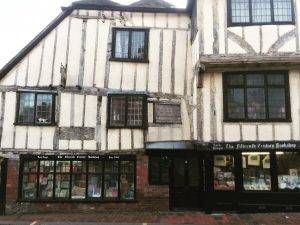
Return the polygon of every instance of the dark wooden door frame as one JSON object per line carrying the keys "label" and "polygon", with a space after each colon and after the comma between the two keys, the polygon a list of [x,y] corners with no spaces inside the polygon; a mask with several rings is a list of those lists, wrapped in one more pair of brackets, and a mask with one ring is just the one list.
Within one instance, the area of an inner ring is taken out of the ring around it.
{"label": "dark wooden door frame", "polygon": [[[175,210],[177,209],[175,205],[175,196],[174,175],[174,159],[176,158],[180,158],[184,160],[188,160],[188,163],[184,165],[185,167],[184,173],[185,185],[187,185],[189,168],[188,168],[191,159],[196,158],[198,159],[199,180],[199,194],[200,192],[204,193],[205,185],[206,181],[205,180],[205,172],[204,166],[205,168],[204,161],[204,155],[196,154],[191,155],[187,154],[189,155],[179,155],[173,156],[171,161],[171,165],[169,169],[170,178],[169,189],[169,200],[170,210]],[[198,198],[198,205],[197,209],[199,209],[204,208],[204,204],[203,199]],[[185,209],[190,210],[188,206],[187,208]]]}

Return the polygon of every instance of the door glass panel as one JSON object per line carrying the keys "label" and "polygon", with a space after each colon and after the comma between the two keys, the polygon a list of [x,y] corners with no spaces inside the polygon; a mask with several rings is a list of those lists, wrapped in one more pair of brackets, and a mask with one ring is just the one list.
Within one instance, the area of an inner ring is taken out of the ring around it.
{"label": "door glass panel", "polygon": [[196,157],[195,159],[191,159],[188,166],[188,185],[191,187],[198,187],[199,185],[199,175],[200,177],[199,170],[199,161]]}
{"label": "door glass panel", "polygon": [[214,189],[217,190],[235,190],[235,183],[234,164],[234,157],[230,155],[215,155],[214,158]]}
{"label": "door glass panel", "polygon": [[177,186],[185,186],[185,160],[183,159],[174,159],[174,185]]}

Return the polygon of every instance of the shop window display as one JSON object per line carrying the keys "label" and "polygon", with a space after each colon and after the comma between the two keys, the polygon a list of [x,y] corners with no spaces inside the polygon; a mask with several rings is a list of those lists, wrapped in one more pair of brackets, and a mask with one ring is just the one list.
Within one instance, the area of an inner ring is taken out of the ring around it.
{"label": "shop window display", "polygon": [[118,162],[116,161],[107,161],[109,162],[105,162],[105,179],[104,177],[105,198],[118,198],[118,191],[119,187],[118,182]]}
{"label": "shop window display", "polygon": [[271,186],[270,165],[270,154],[268,153],[260,153],[256,152],[258,153],[243,153],[242,155],[243,171],[243,184],[244,190],[263,191],[267,191],[271,190]]}
{"label": "shop window display", "polygon": [[120,167],[121,172],[120,176],[120,183],[121,199],[129,200],[133,200],[134,198],[134,172],[133,174],[134,168],[134,163],[129,161],[125,161],[121,162],[121,169]]}
{"label": "shop window display", "polygon": [[234,157],[230,155],[215,155],[214,158],[214,189],[217,190],[226,190],[224,191],[231,190],[235,190],[235,183],[234,164]]}
{"label": "shop window display", "polygon": [[300,153],[292,152],[277,152],[276,155],[277,161],[278,181],[278,189],[281,190],[300,190],[300,181],[299,177],[300,173]]}
{"label": "shop window display", "polygon": [[20,171],[21,177],[20,190],[22,200],[30,201],[39,200],[53,200],[57,199],[62,200],[87,200],[91,199],[100,201],[104,199],[107,200],[135,200],[135,163],[131,156],[130,158],[125,160],[110,160],[112,159],[107,160],[100,158],[97,160],[67,160],[71,157],[67,157],[62,161],[60,156],[58,160],[22,160]]}

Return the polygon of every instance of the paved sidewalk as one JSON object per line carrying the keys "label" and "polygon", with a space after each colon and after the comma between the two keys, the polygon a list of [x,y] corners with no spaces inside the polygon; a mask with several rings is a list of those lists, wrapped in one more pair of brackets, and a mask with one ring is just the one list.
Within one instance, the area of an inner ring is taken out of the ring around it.
{"label": "paved sidewalk", "polygon": [[9,216],[0,216],[0,225],[150,225],[185,224],[192,225],[190,224],[213,225],[300,225],[300,213],[287,213],[265,214],[214,214],[210,215],[199,212],[169,212],[161,213],[145,212],[111,213],[107,212],[105,213],[95,213],[91,214],[87,213],[62,214],[32,214]]}

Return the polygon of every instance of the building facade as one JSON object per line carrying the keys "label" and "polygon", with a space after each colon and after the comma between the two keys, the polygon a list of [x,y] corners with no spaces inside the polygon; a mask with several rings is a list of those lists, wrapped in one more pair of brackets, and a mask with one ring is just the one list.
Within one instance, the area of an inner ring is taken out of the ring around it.
{"label": "building facade", "polygon": [[161,0],[144,0],[125,6],[106,0],[83,0],[62,9],[62,13],[0,71],[1,181],[1,209],[7,213],[70,211],[133,210],[151,210],[196,209],[210,212],[214,210],[269,211],[275,210],[286,211],[299,210],[300,168],[300,128],[300,99],[298,87],[300,81],[298,8],[300,4],[299,0],[189,0],[185,9],[179,9]]}

